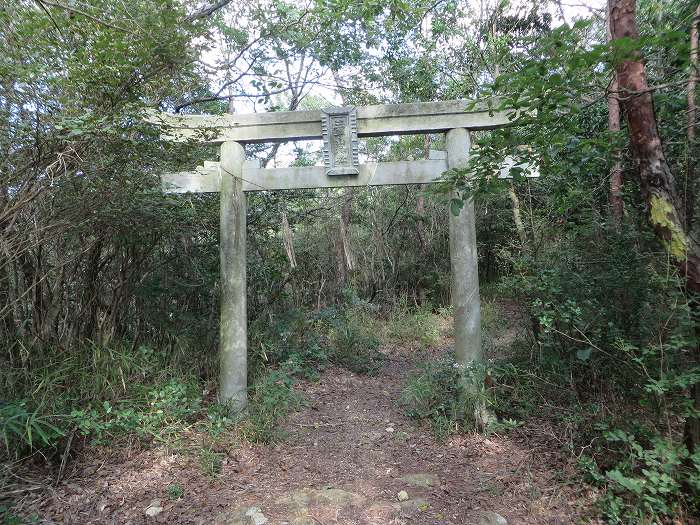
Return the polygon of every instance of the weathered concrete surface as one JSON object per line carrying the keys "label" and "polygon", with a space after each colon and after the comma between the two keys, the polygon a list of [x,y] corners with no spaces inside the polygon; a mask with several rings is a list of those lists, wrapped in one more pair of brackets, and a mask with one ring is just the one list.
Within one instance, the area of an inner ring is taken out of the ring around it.
{"label": "weathered concrete surface", "polygon": [[321,166],[263,169],[257,169],[253,168],[245,170],[244,191],[343,187],[352,186],[368,186],[430,183],[440,177],[447,168],[447,163],[443,160],[421,160],[417,161],[403,161],[379,163],[374,162],[359,165],[359,175],[340,175],[330,176],[326,175],[326,168]]}
{"label": "weathered concrete surface", "polygon": [[507,521],[504,517],[497,513],[490,511],[482,514],[479,521],[479,525],[508,525]]}
{"label": "weathered concrete surface", "polygon": [[277,502],[293,510],[301,510],[306,512],[309,506],[316,505],[331,505],[342,506],[353,505],[358,506],[363,504],[365,499],[362,495],[336,488],[324,488],[320,489],[310,488],[303,488],[292,492],[286,495]]}
{"label": "weathered concrete surface", "polygon": [[246,292],[246,203],[241,181],[245,154],[243,146],[235,142],[224,142],[221,147],[220,170],[221,174],[220,213],[220,244],[221,288],[220,333],[219,353],[220,359],[219,401],[230,404],[233,411],[243,410],[247,404],[247,315]]}
{"label": "weathered concrete surface", "polygon": [[405,523],[401,518],[405,517],[418,523],[424,522],[417,518],[431,508],[430,502],[422,497],[411,497],[399,498],[399,501],[389,501],[382,498],[371,498],[358,493],[336,488],[324,488],[320,489],[305,487],[284,493],[282,497],[252,507],[247,504],[235,504],[227,510],[219,514],[213,521],[214,525],[255,525],[269,523],[295,525],[316,525],[320,523],[370,523],[374,524]]}
{"label": "weathered concrete surface", "polygon": [[[423,184],[432,182],[440,178],[443,172],[447,170],[447,161],[441,159],[403,161],[379,163],[368,163],[359,165],[359,175],[327,176],[325,166],[316,166],[281,168],[259,168],[256,161],[246,161],[244,165],[242,188],[244,192],[255,191],[318,188],[330,188],[354,186],[368,186],[414,184]],[[209,164],[190,172],[171,173],[160,176],[165,193],[198,193],[219,191],[220,180],[218,166]]]}
{"label": "weathered concrete surface", "polygon": [[405,475],[399,478],[403,482],[415,487],[436,487],[440,485],[439,479],[436,475],[428,473],[417,473]]}
{"label": "weathered concrete surface", "polygon": [[[477,254],[474,206],[472,199],[467,199],[458,216],[450,214],[449,222],[452,287],[452,304],[454,308],[455,347],[457,362],[464,367],[481,360],[480,300],[479,293]],[[468,164],[470,143],[469,132],[463,128],[457,128],[449,131],[446,136],[446,147],[448,154],[448,164],[450,169],[464,167]]]}
{"label": "weathered concrete surface", "polygon": [[[321,111],[294,111],[245,114],[205,115],[173,115],[152,111],[146,116],[147,121],[163,126],[162,138],[175,141],[219,142],[226,141],[236,141],[244,143],[276,142],[317,139],[321,138]],[[443,132],[453,128],[490,129],[509,124],[508,112],[495,112],[490,114],[488,108],[479,106],[467,111],[470,102],[465,100],[365,106],[357,107],[357,129],[359,137],[420,133],[432,133]]]}
{"label": "weathered concrete surface", "polygon": [[195,171],[185,172],[165,173],[160,176],[161,184],[164,193],[214,193],[220,191],[220,179],[218,165],[216,168],[208,168],[198,167]]}

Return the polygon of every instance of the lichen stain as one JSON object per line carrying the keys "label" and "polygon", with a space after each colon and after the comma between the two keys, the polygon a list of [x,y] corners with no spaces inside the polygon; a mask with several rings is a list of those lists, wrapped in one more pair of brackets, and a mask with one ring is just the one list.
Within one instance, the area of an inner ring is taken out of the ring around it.
{"label": "lichen stain", "polygon": [[654,227],[663,231],[663,243],[668,253],[675,259],[679,261],[685,260],[688,248],[688,240],[685,233],[680,226],[673,221],[674,214],[674,210],[671,203],[661,197],[655,195],[650,198],[651,222]]}

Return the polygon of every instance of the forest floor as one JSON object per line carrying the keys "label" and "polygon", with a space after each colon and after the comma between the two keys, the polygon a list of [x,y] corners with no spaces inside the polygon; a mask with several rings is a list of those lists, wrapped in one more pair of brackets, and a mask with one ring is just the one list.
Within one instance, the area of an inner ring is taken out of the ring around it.
{"label": "forest floor", "polygon": [[564,524],[585,522],[592,496],[576,481],[575,467],[545,424],[530,424],[502,435],[485,436],[470,434],[451,437],[444,443],[437,442],[430,430],[405,417],[398,401],[408,375],[423,361],[437,357],[449,349],[449,340],[439,348],[418,351],[395,346],[381,348],[387,359],[383,368],[375,376],[359,376],[335,367],[326,368],[319,381],[298,383],[297,388],[307,400],[303,408],[285,419],[286,440],[273,445],[219,444],[214,452],[222,459],[215,474],[202,468],[201,458],[170,447],[89,448],[74,461],[59,485],[24,498],[20,505],[24,513],[36,513],[40,523],[152,523],[236,525],[241,524],[457,524],[499,523],[496,512],[512,524]]}

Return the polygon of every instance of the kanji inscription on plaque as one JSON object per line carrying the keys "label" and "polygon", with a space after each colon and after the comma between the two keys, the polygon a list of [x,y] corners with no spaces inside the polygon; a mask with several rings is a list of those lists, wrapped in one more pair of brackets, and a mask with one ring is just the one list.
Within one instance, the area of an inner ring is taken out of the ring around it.
{"label": "kanji inscription on plaque", "polygon": [[358,161],[357,115],[355,107],[342,107],[340,108],[329,108],[322,110],[322,133],[324,144],[323,152],[327,175],[331,176],[346,175],[359,175]]}

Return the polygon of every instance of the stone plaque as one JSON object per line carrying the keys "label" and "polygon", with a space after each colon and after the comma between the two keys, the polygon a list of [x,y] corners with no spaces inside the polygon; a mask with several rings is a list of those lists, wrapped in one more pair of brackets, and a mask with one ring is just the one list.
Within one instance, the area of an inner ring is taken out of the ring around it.
{"label": "stone plaque", "polygon": [[331,176],[346,175],[359,175],[358,161],[357,115],[355,107],[342,107],[340,108],[329,108],[322,110],[322,133],[324,144],[323,152],[327,175]]}

